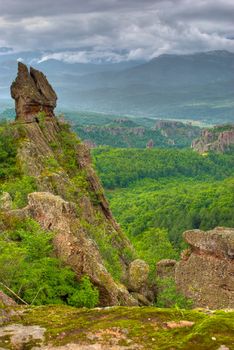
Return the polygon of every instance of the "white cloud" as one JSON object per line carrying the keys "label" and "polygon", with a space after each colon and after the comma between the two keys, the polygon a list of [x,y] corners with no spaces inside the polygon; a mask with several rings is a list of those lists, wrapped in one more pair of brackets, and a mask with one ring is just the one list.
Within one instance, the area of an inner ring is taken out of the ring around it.
{"label": "white cloud", "polygon": [[9,0],[8,8],[0,1],[0,46],[11,46],[17,50],[37,49],[47,51],[52,49],[53,53],[43,55],[41,61],[52,58],[69,62],[84,62],[105,61],[118,62],[122,60],[143,59],[148,59],[163,53],[186,53],[219,49],[234,51],[234,40],[229,39],[234,37],[234,2],[229,0],[172,0],[161,1],[149,0],[142,1],[134,0],[90,0],[84,1],[78,0],[60,1],[55,3],[48,0],[42,0],[40,6],[34,3],[34,8],[29,0],[21,0],[18,10],[15,1]]}

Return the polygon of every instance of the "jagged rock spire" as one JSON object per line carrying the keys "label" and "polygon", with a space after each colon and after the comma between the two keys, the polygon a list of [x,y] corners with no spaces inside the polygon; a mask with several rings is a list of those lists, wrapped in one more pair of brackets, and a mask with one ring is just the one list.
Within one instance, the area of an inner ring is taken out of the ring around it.
{"label": "jagged rock spire", "polygon": [[54,116],[54,109],[56,106],[57,96],[51,85],[49,83],[45,75],[41,72],[31,67],[29,72],[26,65],[20,62],[18,64],[18,72],[17,76],[15,80],[11,86],[11,95],[15,102],[16,116],[16,120],[28,122],[36,121],[37,116],[39,112],[45,112],[46,116],[50,118]]}

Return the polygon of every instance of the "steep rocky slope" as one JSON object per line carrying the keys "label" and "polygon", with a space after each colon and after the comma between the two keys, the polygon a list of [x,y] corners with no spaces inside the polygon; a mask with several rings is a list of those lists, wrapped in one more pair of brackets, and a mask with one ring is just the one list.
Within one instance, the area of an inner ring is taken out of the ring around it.
{"label": "steep rocky slope", "polygon": [[200,153],[204,153],[209,151],[222,152],[229,151],[233,148],[234,144],[234,126],[232,125],[224,125],[222,126],[217,126],[212,129],[207,129],[203,130],[200,138],[196,139],[192,142],[192,148],[199,152]]}
{"label": "steep rocky slope", "polygon": [[[28,198],[28,206],[24,208],[10,211],[6,215],[21,217],[29,216],[37,220],[45,230],[51,230],[55,232],[54,244],[57,255],[75,271],[78,278],[85,274],[89,276],[94,285],[100,290],[100,305],[135,305],[139,303],[128,291],[128,265],[133,259],[134,253],[130,243],[124,235],[113,217],[99,181],[92,167],[89,151],[70,130],[68,125],[63,122],[59,122],[55,116],[53,110],[56,104],[56,95],[46,78],[42,73],[32,69],[28,72],[27,67],[19,62],[18,75],[11,88],[12,95],[15,99],[17,116],[14,125],[14,131],[18,144],[18,165],[22,173],[35,178],[38,192],[31,193]],[[146,292],[146,298],[153,298],[152,293]],[[134,289],[130,292],[139,292]]]}

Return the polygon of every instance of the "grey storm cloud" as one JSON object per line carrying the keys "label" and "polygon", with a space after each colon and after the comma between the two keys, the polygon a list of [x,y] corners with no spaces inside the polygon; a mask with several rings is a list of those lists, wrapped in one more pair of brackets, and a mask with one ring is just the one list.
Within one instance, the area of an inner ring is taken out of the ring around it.
{"label": "grey storm cloud", "polygon": [[45,52],[41,59],[55,58],[71,62],[87,62],[100,60],[111,61],[116,61],[136,59],[149,59],[163,53],[186,53],[222,49],[234,51],[234,0],[154,0],[59,0],[55,1],[47,0],[0,0],[0,47],[12,47],[15,51],[40,50]]}

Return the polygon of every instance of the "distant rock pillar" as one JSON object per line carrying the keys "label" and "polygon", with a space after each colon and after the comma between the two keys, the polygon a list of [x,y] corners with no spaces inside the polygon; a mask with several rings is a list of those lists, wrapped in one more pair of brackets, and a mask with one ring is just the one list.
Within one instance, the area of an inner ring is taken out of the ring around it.
{"label": "distant rock pillar", "polygon": [[150,148],[150,149],[154,147],[154,143],[152,139],[151,139],[147,142],[146,147],[146,148]]}

